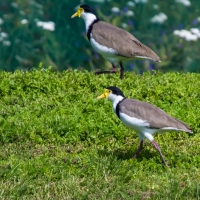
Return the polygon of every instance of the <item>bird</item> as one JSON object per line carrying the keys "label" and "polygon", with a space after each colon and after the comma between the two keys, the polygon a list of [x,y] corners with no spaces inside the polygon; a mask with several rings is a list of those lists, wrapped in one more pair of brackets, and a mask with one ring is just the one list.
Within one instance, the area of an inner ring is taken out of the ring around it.
{"label": "bird", "polygon": [[145,45],[143,44],[130,33],[120,28],[100,20],[95,11],[95,10],[88,5],[80,5],[76,13],[74,13],[70,18],[78,17],[76,16],[83,18],[85,22],[87,37],[93,48],[106,59],[112,64],[112,70],[108,71],[99,71],[95,74],[110,73],[117,73],[116,67],[116,63],[120,65],[120,79],[123,79],[124,69],[122,61],[128,60],[139,59],[141,60],[148,59],[152,60],[156,62],[161,62],[159,56],[155,52]]}
{"label": "bird", "polygon": [[164,165],[169,167],[166,162],[162,154],[160,147],[154,139],[153,134],[157,132],[158,133],[162,133],[172,131],[180,131],[189,133],[193,133],[191,128],[185,123],[173,117],[168,114],[163,110],[149,103],[142,101],[136,99],[126,98],[123,93],[118,87],[114,86],[110,86],[105,89],[103,94],[98,97],[98,99],[106,98],[111,99],[114,112],[124,125],[129,128],[135,130],[138,134],[140,140],[140,144],[136,152],[132,158],[136,158],[143,149],[143,142],[146,137],[153,145],[158,152]]}

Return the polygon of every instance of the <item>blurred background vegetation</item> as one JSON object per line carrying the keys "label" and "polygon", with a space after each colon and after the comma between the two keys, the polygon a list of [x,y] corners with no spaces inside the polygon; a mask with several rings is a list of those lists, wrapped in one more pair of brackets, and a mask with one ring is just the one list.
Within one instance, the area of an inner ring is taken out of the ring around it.
{"label": "blurred background vegetation", "polygon": [[52,66],[56,70],[61,71],[67,69],[85,69],[90,70],[103,69],[111,67],[110,63],[104,59],[94,51],[87,39],[85,31],[85,25],[83,19],[77,18],[71,19],[71,15],[76,11],[77,6],[84,3],[93,6],[96,10],[100,19],[127,30],[142,42],[154,50],[160,57],[162,62],[158,64],[150,61],[133,61],[124,63],[126,70],[132,70],[141,73],[148,70],[158,69],[164,72],[169,71],[200,72],[199,64],[200,60],[200,0],[169,0],[165,1],[155,0],[134,0],[130,1],[124,0],[58,0],[0,0],[0,69],[11,71],[18,69],[27,70],[38,66],[41,61],[44,67]]}

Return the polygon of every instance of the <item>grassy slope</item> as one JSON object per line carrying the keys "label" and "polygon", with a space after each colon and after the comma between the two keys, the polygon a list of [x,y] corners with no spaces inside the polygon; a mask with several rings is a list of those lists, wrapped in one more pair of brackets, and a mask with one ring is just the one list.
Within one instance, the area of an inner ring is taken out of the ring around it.
{"label": "grassy slope", "polygon": [[[165,74],[155,73],[151,75],[147,73],[142,76],[130,73],[126,73],[124,80],[119,80],[119,75],[95,76],[91,73],[84,73],[76,71],[66,71],[61,74],[42,69],[24,73],[17,71],[13,73],[0,72],[0,114],[0,143],[0,198],[5,199],[139,199],[161,199],[195,199],[200,198],[200,157],[199,153],[200,143],[200,74],[169,73]],[[167,169],[163,166],[158,154],[147,140],[144,149],[136,160],[131,159],[139,144],[137,134],[123,126],[113,113],[111,103],[107,99],[99,101],[95,98],[102,93],[104,88],[111,85],[116,85],[121,88],[126,96],[146,101],[158,106],[170,114],[182,120],[190,125],[194,131],[193,136],[185,133],[168,133],[161,135],[155,135],[155,140],[159,143],[164,156],[171,168]]]}

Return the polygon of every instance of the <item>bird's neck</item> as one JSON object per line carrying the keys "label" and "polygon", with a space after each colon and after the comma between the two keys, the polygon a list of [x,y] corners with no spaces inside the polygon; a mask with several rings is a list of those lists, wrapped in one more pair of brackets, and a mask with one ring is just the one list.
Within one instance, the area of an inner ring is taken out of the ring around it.
{"label": "bird's neck", "polygon": [[95,14],[89,13],[82,13],[81,17],[84,19],[86,28],[86,32],[88,33],[89,28],[93,23],[94,21],[98,19],[97,16],[93,15]]}
{"label": "bird's neck", "polygon": [[118,95],[118,96],[110,94],[109,95],[109,99],[112,101],[114,112],[116,109],[117,104],[125,98],[125,97]]}

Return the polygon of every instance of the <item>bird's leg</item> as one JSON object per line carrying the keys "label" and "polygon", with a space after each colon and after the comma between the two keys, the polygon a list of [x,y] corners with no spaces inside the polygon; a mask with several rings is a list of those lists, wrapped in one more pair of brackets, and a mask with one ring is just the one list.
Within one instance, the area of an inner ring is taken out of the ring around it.
{"label": "bird's leg", "polygon": [[137,157],[143,148],[143,139],[140,143],[140,145],[137,150],[133,157],[133,159]]}
{"label": "bird's leg", "polygon": [[116,67],[113,62],[112,64],[112,68],[113,66],[112,72],[115,73],[117,72]]}
{"label": "bird's leg", "polygon": [[124,74],[124,68],[121,61],[120,62],[120,79],[122,79]]}
{"label": "bird's leg", "polygon": [[159,153],[163,163],[164,163],[165,166],[169,167],[165,161],[160,149],[159,145],[153,140],[152,143]]}
{"label": "bird's leg", "polygon": [[116,67],[113,62],[112,65],[113,69],[109,71],[98,71],[94,73],[97,75],[107,73],[107,74],[112,73],[116,73],[117,72]]}

